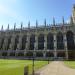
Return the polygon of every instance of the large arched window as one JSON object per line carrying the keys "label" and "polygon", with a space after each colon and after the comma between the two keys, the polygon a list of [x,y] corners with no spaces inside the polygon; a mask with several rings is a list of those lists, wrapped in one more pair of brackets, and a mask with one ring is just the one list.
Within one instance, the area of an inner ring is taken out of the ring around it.
{"label": "large arched window", "polygon": [[53,34],[49,33],[47,36],[47,49],[53,49],[54,47],[53,38]]}
{"label": "large arched window", "polygon": [[8,42],[7,49],[11,48],[10,47],[11,40],[11,36],[8,37]]}
{"label": "large arched window", "polygon": [[35,40],[35,35],[32,34],[30,37],[30,48],[28,49],[33,50],[34,50],[34,46]]}
{"label": "large arched window", "polygon": [[63,39],[63,35],[60,31],[57,35],[57,48],[58,50],[61,49],[59,50],[64,49],[64,44]]}
{"label": "large arched window", "polygon": [[15,38],[15,42],[14,49],[15,51],[17,49],[17,45],[19,42],[19,37],[18,34]]}
{"label": "large arched window", "polygon": [[73,50],[75,48],[74,45],[74,37],[73,33],[74,32],[68,31],[66,35],[67,39],[67,46],[68,50]]}
{"label": "large arched window", "polygon": [[26,40],[27,36],[25,34],[22,39],[22,50],[24,50],[26,46]]}
{"label": "large arched window", "polygon": [[41,33],[38,37],[38,50],[41,50],[39,49],[43,50],[44,48],[44,35],[42,34]]}
{"label": "large arched window", "polygon": [[1,37],[0,44],[1,42],[0,47],[1,51],[3,48],[4,38]]}

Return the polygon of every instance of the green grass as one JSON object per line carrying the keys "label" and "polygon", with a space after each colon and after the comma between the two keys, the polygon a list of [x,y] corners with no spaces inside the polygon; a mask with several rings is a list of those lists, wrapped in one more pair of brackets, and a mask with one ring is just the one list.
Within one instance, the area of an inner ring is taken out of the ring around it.
{"label": "green grass", "polygon": [[[33,72],[32,71],[32,61],[30,60],[8,60],[4,59],[6,60],[2,59],[0,61],[0,75],[24,75],[24,66],[28,65],[29,67],[29,73]],[[47,61],[35,61],[35,70],[36,70],[42,67],[48,63]]]}
{"label": "green grass", "polygon": [[75,69],[75,61],[64,61],[65,65],[71,68]]}

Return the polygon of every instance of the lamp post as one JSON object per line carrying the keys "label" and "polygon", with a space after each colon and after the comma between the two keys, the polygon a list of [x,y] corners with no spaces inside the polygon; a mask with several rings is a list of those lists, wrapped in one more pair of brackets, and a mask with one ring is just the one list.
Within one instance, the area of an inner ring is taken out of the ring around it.
{"label": "lamp post", "polygon": [[49,56],[48,58],[48,65],[49,63]]}
{"label": "lamp post", "polygon": [[33,54],[32,63],[33,61],[32,66],[32,75],[34,75],[34,71],[35,63],[35,55],[33,51]]}

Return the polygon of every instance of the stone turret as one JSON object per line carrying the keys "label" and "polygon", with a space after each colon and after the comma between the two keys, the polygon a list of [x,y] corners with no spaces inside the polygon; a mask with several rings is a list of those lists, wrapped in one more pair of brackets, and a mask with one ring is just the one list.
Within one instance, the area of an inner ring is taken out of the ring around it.
{"label": "stone turret", "polygon": [[64,23],[64,17],[62,17],[62,22],[64,26],[65,21]]}
{"label": "stone turret", "polygon": [[9,30],[9,23],[7,29]]}
{"label": "stone turret", "polygon": [[36,29],[38,26],[38,21],[36,19]]}
{"label": "stone turret", "polygon": [[21,22],[21,31],[23,27],[23,22]]}
{"label": "stone turret", "polygon": [[30,30],[30,20],[28,23],[28,27]]}
{"label": "stone turret", "polygon": [[2,24],[1,30],[3,30],[3,26]]}
{"label": "stone turret", "polygon": [[73,22],[75,25],[75,3],[73,6],[72,13]]}
{"label": "stone turret", "polygon": [[55,18],[53,16],[53,25],[55,25]]}
{"label": "stone turret", "polygon": [[46,26],[46,20],[45,18],[44,22],[45,28]]}
{"label": "stone turret", "polygon": [[16,28],[16,23],[14,23],[14,31]]}

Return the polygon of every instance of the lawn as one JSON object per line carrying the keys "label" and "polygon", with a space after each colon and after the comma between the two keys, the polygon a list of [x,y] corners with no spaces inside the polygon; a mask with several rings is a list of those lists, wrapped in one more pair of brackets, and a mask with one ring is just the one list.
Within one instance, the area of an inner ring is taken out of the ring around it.
{"label": "lawn", "polygon": [[[33,72],[32,71],[32,61],[30,60],[12,60],[0,59],[0,75],[24,75],[24,66],[28,65],[29,67],[29,73]],[[36,70],[42,67],[48,63],[47,61],[35,61],[35,70]]]}
{"label": "lawn", "polygon": [[64,61],[65,65],[71,68],[75,69],[75,61]]}

